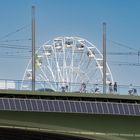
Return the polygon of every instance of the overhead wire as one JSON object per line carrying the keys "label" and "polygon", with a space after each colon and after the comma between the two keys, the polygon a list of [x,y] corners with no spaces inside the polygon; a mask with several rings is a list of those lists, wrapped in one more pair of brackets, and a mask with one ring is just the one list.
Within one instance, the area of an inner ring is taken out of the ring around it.
{"label": "overhead wire", "polygon": [[[8,58],[16,58],[18,57],[25,59],[26,57],[26,59],[30,58],[28,56],[24,56],[24,58],[20,54],[20,57],[19,54],[28,53],[32,52],[31,51],[31,46],[27,45],[23,45],[11,44],[0,44],[0,48],[16,49],[19,50],[17,49],[23,50],[25,51],[26,49],[26,52],[20,51],[21,52],[17,51],[13,53],[14,52],[8,52],[2,53],[5,55],[0,55],[0,59],[1,57]],[[139,53],[135,52],[108,52],[107,55],[136,55],[140,54],[140,53],[138,49],[134,48],[131,47],[122,43],[111,40],[107,40],[110,41],[112,43],[124,48],[126,48],[130,50],[138,51]],[[19,39],[7,40],[9,39],[5,40],[1,40],[4,39],[23,30],[24,29],[28,28],[31,25],[27,25],[25,26],[24,26],[18,29],[17,30],[7,34],[1,37],[0,38],[0,42],[14,42],[27,41],[31,41],[31,38],[25,39]],[[123,61],[123,63],[119,62],[118,65],[138,65],[136,64],[124,63]]]}
{"label": "overhead wire", "polygon": [[130,62],[116,61],[108,61],[111,65],[114,64],[112,65],[125,66],[140,66],[140,63],[134,63]]}
{"label": "overhead wire", "polygon": [[137,64],[136,62],[131,63],[133,62],[123,63],[119,63],[116,65],[123,66],[140,66],[139,60],[140,54],[140,50],[135,48],[136,47],[132,47],[128,45],[115,41],[111,40],[108,39],[108,41],[120,47],[131,50],[133,52],[117,52],[113,53],[115,52],[109,54],[114,55],[124,55],[133,56],[137,56],[137,62],[138,60]]}
{"label": "overhead wire", "polygon": [[124,48],[130,49],[131,50],[140,51],[140,50],[137,49],[133,47],[131,47],[122,43],[116,41],[110,40],[108,38],[108,42],[109,41],[112,43]]}
{"label": "overhead wire", "polygon": [[26,49],[28,49],[32,46],[23,45],[19,45],[11,44],[0,44],[0,48],[4,48],[17,49],[24,49],[22,50]]}
{"label": "overhead wire", "polygon": [[15,31],[9,33],[1,37],[0,38],[0,42],[3,38],[4,39],[18,32],[22,31],[22,30],[27,28],[31,26],[31,24],[29,24],[24,26],[20,28],[19,28]]}
{"label": "overhead wire", "polygon": [[7,40],[0,41],[1,42],[16,42],[27,41],[31,41],[33,39],[29,38],[27,39],[19,39]]}
{"label": "overhead wire", "polygon": [[[30,24],[27,25],[23,26],[17,29],[16,30],[9,33],[1,37],[0,38],[0,48],[4,48],[2,53],[2,49],[1,51],[0,56],[1,59],[5,58],[3,59],[8,58],[15,58],[16,60],[16,58],[20,59],[18,58],[25,59],[29,59],[30,57],[31,56],[27,54],[31,53],[31,45],[23,45],[19,44],[19,42],[31,41],[32,40],[29,36],[26,40],[26,38],[10,39],[8,38],[11,37],[13,35],[18,33],[30,27],[32,25]],[[25,43],[27,44],[27,42]],[[11,50],[13,51],[10,51]]]}

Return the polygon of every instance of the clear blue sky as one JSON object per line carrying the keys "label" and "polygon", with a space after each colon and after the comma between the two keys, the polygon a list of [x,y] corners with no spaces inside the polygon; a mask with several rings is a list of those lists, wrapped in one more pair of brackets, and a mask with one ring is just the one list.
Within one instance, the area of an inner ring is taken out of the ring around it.
{"label": "clear blue sky", "polygon": [[[107,51],[108,55],[107,57],[108,63],[110,67],[115,81],[116,81],[120,84],[127,84],[132,83],[135,85],[140,85],[140,65],[135,67],[139,60],[137,54],[140,49],[140,0],[0,0],[0,63],[0,79],[22,79],[23,74],[25,70],[30,55],[31,41],[25,40],[31,38],[31,26],[21,31],[17,31],[17,30],[24,26],[31,24],[31,6],[34,5],[36,6],[36,47],[38,47],[48,40],[52,39],[58,36],[78,36],[86,39],[96,45],[100,51],[102,47],[102,23],[105,22],[107,23]],[[5,49],[3,44],[15,44],[19,46],[13,49],[8,45]],[[11,40],[15,40],[17,39],[25,39],[21,41],[10,41]],[[134,55],[127,55],[127,53],[137,53]],[[21,49],[25,44],[26,49]],[[5,40],[9,40],[10,42],[5,42]],[[9,37],[5,37],[6,34]],[[18,47],[22,47],[19,50]],[[120,53],[117,56],[116,53]],[[17,33],[13,33],[16,31]],[[11,33],[11,35],[7,34]]]}

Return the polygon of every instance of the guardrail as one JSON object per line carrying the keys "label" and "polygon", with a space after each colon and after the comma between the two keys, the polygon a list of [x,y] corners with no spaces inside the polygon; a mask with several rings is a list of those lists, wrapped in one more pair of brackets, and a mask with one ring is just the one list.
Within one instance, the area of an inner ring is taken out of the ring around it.
{"label": "guardrail", "polygon": [[[52,91],[65,92],[72,92],[92,94],[95,93],[103,93],[103,86],[102,84],[98,84],[84,83],[64,83],[60,82],[44,81],[37,81],[35,82],[36,86],[36,90],[43,91],[49,91],[54,92]],[[30,80],[24,81],[24,84],[22,80],[18,80],[0,79],[0,89],[5,89],[22,90],[32,90],[32,81]],[[114,94],[127,95],[132,95],[139,96],[140,94],[140,86],[124,85],[117,85],[117,91],[114,91],[114,89],[113,85],[111,86],[110,87],[108,83],[107,85],[106,88],[106,93]]]}

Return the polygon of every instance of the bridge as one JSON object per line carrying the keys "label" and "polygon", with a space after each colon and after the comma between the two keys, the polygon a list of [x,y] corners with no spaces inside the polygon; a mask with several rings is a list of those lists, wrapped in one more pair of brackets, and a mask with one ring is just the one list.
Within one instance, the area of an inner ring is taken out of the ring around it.
{"label": "bridge", "polygon": [[140,97],[138,96],[117,95],[111,94],[98,94],[76,93],[48,92],[34,91],[36,92],[29,91],[9,90],[0,90],[0,127],[2,130],[6,129],[5,133],[7,132],[9,137],[12,134],[8,132],[14,131],[17,132],[22,130],[22,132],[27,134],[32,132],[34,134],[36,131],[36,138],[40,139],[39,136],[45,137],[46,134],[50,139],[56,139],[56,137],[60,139],[76,139],[109,140],[136,140],[140,139]]}

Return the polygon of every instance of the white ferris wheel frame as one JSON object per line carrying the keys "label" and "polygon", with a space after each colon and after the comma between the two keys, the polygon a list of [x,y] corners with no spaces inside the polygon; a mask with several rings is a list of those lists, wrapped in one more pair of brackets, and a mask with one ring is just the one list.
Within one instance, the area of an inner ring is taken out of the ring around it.
{"label": "white ferris wheel frame", "polygon": [[[54,40],[50,40],[46,42],[41,46],[39,48],[36,52],[37,55],[42,47],[43,50],[45,50],[45,45],[51,46],[51,48],[55,55],[56,60],[57,74],[58,79],[56,79],[56,78],[53,71],[52,70],[50,63],[47,57],[47,55],[43,56],[46,58],[48,65],[47,67],[50,71],[52,75],[53,80],[48,79],[41,66],[40,64],[39,68],[43,75],[40,75],[40,77],[42,76],[43,81],[49,82],[50,81],[56,82],[55,81],[59,82],[63,82],[67,79],[70,77],[65,77],[64,79],[62,72],[63,74],[64,69],[67,67],[66,63],[66,59],[64,59],[63,60],[63,67],[62,71],[58,63],[58,59],[56,55],[57,54],[57,50],[53,47],[55,42],[55,40],[61,40],[62,42],[62,47],[61,49],[65,52],[66,47],[65,46],[64,48],[66,39],[70,39],[74,41],[75,40],[85,47],[91,54],[93,54],[94,60],[98,69],[100,72],[102,79],[100,79],[100,83],[102,82],[103,76],[103,66],[102,64],[103,60],[103,56],[102,54],[96,46],[87,40],[79,37],[57,37],[53,39]],[[31,76],[29,79],[26,78],[25,78],[27,74],[31,75],[32,71],[30,68],[29,70],[29,68],[31,64],[31,58],[26,68],[22,79],[21,88],[22,90],[24,87],[24,82],[26,79],[29,80],[31,80]],[[114,83],[113,77],[110,69],[107,63],[106,62],[106,67],[107,71],[106,75],[109,77],[109,81],[107,78],[106,84],[107,83],[111,82]],[[74,72],[74,67],[73,63],[74,61],[74,57],[72,57],[71,63],[70,67],[71,67],[72,72]],[[98,58],[96,54],[95,54],[91,51],[92,49],[96,50],[97,54],[98,52]],[[74,47],[72,47],[72,56],[74,56]],[[51,83],[49,83],[50,87],[55,90]],[[71,79],[73,79],[73,75],[71,72]],[[66,57],[66,54],[64,53],[64,58]],[[82,63],[83,62],[79,62],[79,65]],[[48,44],[51,42],[52,41],[52,44]],[[87,74],[83,72],[85,75]],[[97,83],[92,83],[95,84]],[[75,43],[74,45],[76,45]],[[60,49],[59,47],[58,49]],[[77,66],[79,67],[81,66]],[[87,76],[88,78],[88,75]]]}

